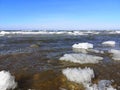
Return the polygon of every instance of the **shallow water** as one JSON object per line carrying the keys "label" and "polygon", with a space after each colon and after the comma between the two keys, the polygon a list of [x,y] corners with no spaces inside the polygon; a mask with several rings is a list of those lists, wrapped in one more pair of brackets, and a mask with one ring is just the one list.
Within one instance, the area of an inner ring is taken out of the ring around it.
{"label": "shallow water", "polygon": [[[0,70],[9,70],[16,78],[17,83],[18,81],[18,86],[16,90],[26,90],[30,89],[35,90],[60,90],[64,89],[71,90],[84,90],[83,86],[76,83],[75,83],[68,81],[61,71],[66,68],[69,67],[79,67],[83,68],[87,66],[93,68],[95,72],[95,76],[96,76],[92,83],[94,83],[101,79],[114,80],[113,86],[117,88],[119,90],[120,88],[120,61],[114,61],[111,59],[111,55],[106,52],[105,54],[95,53],[89,53],[89,54],[101,56],[104,58],[100,63],[96,64],[85,64],[81,65],[81,64],[67,62],[63,61],[59,61],[60,57],[67,53],[75,53],[72,49],[72,45],[76,43],[84,42],[88,42],[94,44],[94,49],[98,50],[102,50],[104,51],[112,49],[120,49],[120,35],[118,34],[111,34],[104,33],[100,34],[77,35],[59,34],[48,34],[28,35],[10,35],[12,34],[1,36],[0,39]],[[103,41],[107,41],[110,40],[116,41],[116,45],[113,47],[104,46],[101,44]]]}

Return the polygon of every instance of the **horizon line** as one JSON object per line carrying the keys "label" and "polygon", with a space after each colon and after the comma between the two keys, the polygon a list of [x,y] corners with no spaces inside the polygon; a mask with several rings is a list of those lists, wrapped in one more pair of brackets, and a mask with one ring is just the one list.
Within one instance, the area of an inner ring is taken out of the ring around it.
{"label": "horizon line", "polygon": [[20,31],[18,30],[23,31],[31,31],[32,30],[33,31],[37,31],[35,30],[40,31],[58,31],[56,30],[61,31],[113,31],[120,30],[120,29],[0,29],[0,31],[9,31],[11,30],[16,31]]}

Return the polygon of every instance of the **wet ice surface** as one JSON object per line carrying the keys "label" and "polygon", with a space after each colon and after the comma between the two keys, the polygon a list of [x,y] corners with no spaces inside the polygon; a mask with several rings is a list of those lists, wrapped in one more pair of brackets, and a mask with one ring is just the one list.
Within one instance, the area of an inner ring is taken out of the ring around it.
{"label": "wet ice surface", "polygon": [[[8,70],[15,76],[17,83],[18,81],[18,85],[17,89],[27,90],[27,89],[48,90],[62,90],[60,89],[72,90],[74,87],[74,90],[84,90],[84,88],[80,85],[79,84],[68,81],[64,75],[62,74],[62,70],[68,68],[78,68],[82,68],[89,67],[93,69],[95,74],[95,78],[93,80],[92,78],[92,83],[97,83],[101,80],[114,80],[114,82],[112,86],[118,89],[119,90],[120,84],[120,61],[118,53],[115,52],[118,52],[113,50],[119,50],[120,46],[120,36],[118,33],[114,32],[110,32],[109,34],[105,32],[104,34],[91,34],[89,31],[89,34],[85,35],[81,34],[81,36],[78,32],[74,32],[74,34],[69,32],[69,34],[48,34],[42,35],[44,34],[31,35],[27,34],[23,35],[5,35],[0,37],[0,70]],[[76,43],[84,43],[82,42],[87,42],[92,44],[94,45],[93,49],[90,49],[86,51],[88,55],[89,54],[95,56],[103,57],[103,60],[96,64],[83,64],[75,63],[64,61],[59,61],[59,58],[66,54],[68,54],[73,53],[78,54],[82,52],[79,50],[75,52],[72,48],[72,46]],[[101,45],[103,44],[101,43],[106,41],[115,41],[116,43],[113,47],[109,46]],[[118,60],[113,60],[116,58]]]}
{"label": "wet ice surface", "polygon": [[65,54],[62,58],[61,56],[60,60],[73,62],[76,63],[84,64],[87,63],[94,63],[92,64],[97,63],[104,58],[96,56],[85,54],[80,54],[82,53],[76,54],[72,54],[74,53],[70,54]]}

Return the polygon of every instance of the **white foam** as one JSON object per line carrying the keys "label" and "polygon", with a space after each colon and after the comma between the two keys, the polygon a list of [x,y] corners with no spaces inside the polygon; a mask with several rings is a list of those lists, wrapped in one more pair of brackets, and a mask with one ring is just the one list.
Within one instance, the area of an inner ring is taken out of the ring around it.
{"label": "white foam", "polygon": [[113,60],[120,60],[120,50],[111,49],[111,50],[108,51],[108,52],[113,54],[112,57]]}
{"label": "white foam", "polygon": [[72,45],[73,49],[74,48],[86,49],[93,48],[93,44],[89,43],[80,43]]}
{"label": "white foam", "polygon": [[15,81],[14,75],[13,77],[9,72],[2,70],[4,71],[0,71],[0,90],[4,90],[15,89],[17,85],[17,83]]}
{"label": "white foam", "polygon": [[110,46],[115,46],[116,42],[114,41],[106,41],[102,43],[103,45]]}
{"label": "white foam", "polygon": [[68,61],[76,63],[84,64],[85,63],[97,63],[104,58],[102,58],[102,57],[90,55],[86,54],[80,54],[82,53],[78,54],[63,54],[65,55],[58,60],[61,60]]}
{"label": "white foam", "polygon": [[63,69],[62,72],[67,78],[68,80],[78,83],[86,84],[91,83],[91,79],[94,78],[94,74],[93,69],[87,68],[87,67],[83,69],[79,68],[71,68]]}

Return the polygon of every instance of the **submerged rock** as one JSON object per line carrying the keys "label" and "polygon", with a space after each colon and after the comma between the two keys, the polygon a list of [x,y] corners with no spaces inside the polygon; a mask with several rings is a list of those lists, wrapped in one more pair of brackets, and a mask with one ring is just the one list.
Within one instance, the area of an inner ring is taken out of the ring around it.
{"label": "submerged rock", "polygon": [[57,73],[53,71],[49,70],[50,71],[46,71],[39,73],[34,74],[32,78],[32,85],[30,86],[34,87],[35,90],[84,90],[83,87],[83,85],[80,85],[79,83],[79,85],[75,83],[68,81],[64,75],[60,72],[61,73]]}

